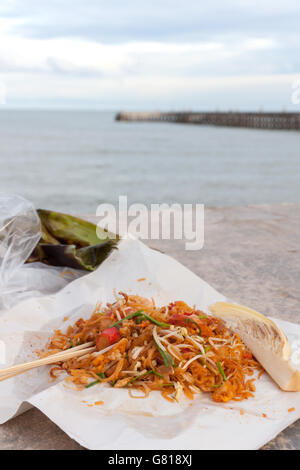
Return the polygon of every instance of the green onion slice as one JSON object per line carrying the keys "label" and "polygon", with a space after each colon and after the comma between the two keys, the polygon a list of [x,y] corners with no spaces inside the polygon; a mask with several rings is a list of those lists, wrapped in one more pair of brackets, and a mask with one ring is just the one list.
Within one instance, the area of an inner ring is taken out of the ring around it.
{"label": "green onion slice", "polygon": [[149,315],[143,312],[143,310],[139,310],[139,311],[129,315],[115,323],[110,326],[110,328],[115,327],[122,323],[124,320],[128,320],[133,318],[136,317],[141,317],[141,316],[158,326],[165,328],[169,328],[170,326],[169,324],[161,322],[153,318]]}
{"label": "green onion slice", "polygon": [[143,378],[147,376],[152,374],[157,376],[163,379],[164,377],[160,374],[156,372],[156,371],[152,369],[153,370],[148,371],[144,373],[134,377],[129,381],[128,382],[125,386],[125,387],[132,383],[141,378]]}
{"label": "green onion slice", "polygon": [[[86,388],[90,388],[97,384],[101,382],[100,380],[95,380],[97,381],[92,382],[89,384],[84,387]],[[98,373],[95,375],[97,375],[102,379],[106,378],[105,374],[101,372],[102,373]]]}
{"label": "green onion slice", "polygon": [[164,363],[167,367],[174,367],[176,364],[172,356],[167,352],[163,351],[157,343],[154,338],[153,338],[155,345],[160,353],[163,359]]}
{"label": "green onion slice", "polygon": [[199,331],[199,335],[200,337],[202,333],[201,328],[194,320],[190,318],[186,318],[185,321],[186,324],[192,323],[195,324]]}
{"label": "green onion slice", "polygon": [[218,370],[219,368],[220,373],[222,376],[225,382],[227,379],[227,378],[225,374],[224,370],[220,362],[217,362]]}

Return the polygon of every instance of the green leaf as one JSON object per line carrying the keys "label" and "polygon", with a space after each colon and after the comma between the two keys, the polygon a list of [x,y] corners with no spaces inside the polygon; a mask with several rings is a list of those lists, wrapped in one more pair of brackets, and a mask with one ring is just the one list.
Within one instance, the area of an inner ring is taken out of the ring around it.
{"label": "green leaf", "polygon": [[91,223],[73,216],[52,211],[40,210],[38,212],[41,221],[42,231],[42,236],[38,245],[27,261],[29,262],[38,261],[57,266],[63,266],[91,271],[95,270],[106,258],[117,245],[119,237]]}
{"label": "green leaf", "polygon": [[39,210],[38,212],[41,222],[46,231],[60,243],[71,245],[75,244],[78,247],[91,246],[96,245],[108,238],[109,233],[101,228],[101,240],[97,234],[98,230],[96,225],[92,223],[70,215],[48,210]]}

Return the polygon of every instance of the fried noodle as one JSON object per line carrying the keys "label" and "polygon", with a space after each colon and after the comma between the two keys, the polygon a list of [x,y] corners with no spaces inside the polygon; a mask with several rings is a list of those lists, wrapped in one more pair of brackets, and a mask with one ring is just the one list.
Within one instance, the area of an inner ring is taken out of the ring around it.
{"label": "fried noodle", "polygon": [[56,364],[49,373],[54,377],[65,371],[69,376],[68,380],[80,389],[100,383],[108,383],[115,388],[128,388],[131,398],[143,398],[148,396],[151,391],[160,391],[163,397],[172,402],[179,399],[182,393],[191,400],[195,394],[202,392],[210,393],[213,400],[219,402],[240,401],[254,396],[255,386],[254,370],[262,371],[262,368],[237,334],[229,330],[221,320],[190,307],[184,301],[175,301],[164,307],[156,307],[153,299],[149,300],[138,296],[119,293],[115,302],[103,308],[99,304],[89,320],[80,319],[64,333],[57,329],[46,348],[46,354],[53,354],[90,341],[96,341],[103,331],[118,322],[119,340],[103,352],[97,352]]}

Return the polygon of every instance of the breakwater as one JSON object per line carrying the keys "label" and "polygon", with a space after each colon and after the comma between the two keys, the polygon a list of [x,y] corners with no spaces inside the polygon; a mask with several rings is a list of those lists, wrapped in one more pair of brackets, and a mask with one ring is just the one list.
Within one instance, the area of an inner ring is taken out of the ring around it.
{"label": "breakwater", "polygon": [[129,112],[121,111],[116,116],[116,120],[121,121],[142,121],[165,122],[220,126],[243,127],[265,129],[273,129],[300,130],[300,113],[278,112],[269,113],[265,112]]}

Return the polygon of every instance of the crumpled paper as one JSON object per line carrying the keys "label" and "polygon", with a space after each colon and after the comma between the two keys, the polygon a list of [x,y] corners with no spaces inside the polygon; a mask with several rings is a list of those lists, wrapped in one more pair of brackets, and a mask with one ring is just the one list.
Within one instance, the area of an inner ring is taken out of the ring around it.
{"label": "crumpled paper", "polygon": [[[223,404],[214,403],[208,394],[199,394],[192,402],[183,397],[179,403],[170,403],[163,399],[159,392],[152,392],[147,399],[131,399],[127,390],[114,389],[104,384],[81,391],[73,391],[62,381],[52,382],[48,375],[49,367],[44,367],[0,383],[0,424],[33,405],[39,409],[77,442],[90,449],[257,449],[273,438],[282,430],[300,417],[300,393],[283,393],[265,373],[257,383],[257,391],[254,398],[246,401]],[[121,242],[119,248],[94,272],[71,283],[58,293],[54,295],[29,299],[16,306],[0,317],[1,340],[6,343],[6,360],[2,367],[34,359],[36,350],[44,346],[54,328],[61,327],[65,328],[81,315],[88,319],[98,301],[105,303],[114,299],[114,290],[137,294],[148,297],[153,297],[158,305],[164,305],[175,300],[183,300],[207,312],[210,304],[225,299],[216,290],[175,260],[149,248],[139,241],[129,239]],[[277,324],[284,330],[291,342],[300,339],[300,325],[277,320]],[[103,406],[94,404],[103,400]],[[294,413],[287,411],[295,407]]]}

